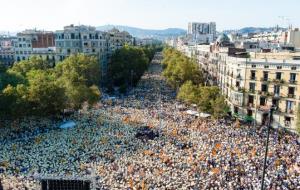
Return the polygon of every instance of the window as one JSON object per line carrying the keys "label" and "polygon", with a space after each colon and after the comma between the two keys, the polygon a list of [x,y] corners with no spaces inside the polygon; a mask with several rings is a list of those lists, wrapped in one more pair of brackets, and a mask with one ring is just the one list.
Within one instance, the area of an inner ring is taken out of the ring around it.
{"label": "window", "polygon": [[274,93],[275,95],[279,95],[280,93],[280,86],[278,85],[274,85]]}
{"label": "window", "polygon": [[256,76],[256,72],[255,71],[251,71],[251,80],[255,80]]}
{"label": "window", "polygon": [[266,71],[263,72],[263,77],[264,81],[267,81],[268,79],[268,72]]}
{"label": "window", "polygon": [[276,72],[276,80],[281,80],[281,72]]}
{"label": "window", "polygon": [[293,102],[292,101],[288,101],[287,99],[286,104],[286,112],[291,113],[291,112],[293,109]]}
{"label": "window", "polygon": [[267,68],[265,69],[269,68],[269,65],[265,65],[264,68]]}
{"label": "window", "polygon": [[279,105],[279,100],[277,99],[272,99],[272,105],[275,105],[278,109]]}
{"label": "window", "polygon": [[277,66],[277,69],[282,69],[282,66]]}
{"label": "window", "polygon": [[294,95],[295,91],[295,87],[289,87],[288,90],[288,94],[290,95]]}
{"label": "window", "polygon": [[261,91],[263,92],[267,92],[268,91],[268,87],[267,84],[262,84],[261,87]]}
{"label": "window", "polygon": [[286,126],[290,127],[291,123],[291,117],[285,117],[285,126]]}
{"label": "window", "polygon": [[249,87],[250,91],[254,92],[255,90],[255,83],[249,83]]}
{"label": "window", "polygon": [[256,65],[252,65],[252,68],[256,68]]}
{"label": "window", "polygon": [[291,70],[297,70],[297,67],[293,66],[292,68],[291,66]]}
{"label": "window", "polygon": [[75,34],[73,33],[71,33],[71,39],[75,39]]}
{"label": "window", "polygon": [[293,83],[296,81],[296,73],[290,73],[290,82]]}
{"label": "window", "polygon": [[254,102],[254,96],[250,95],[248,97],[248,104],[253,104]]}
{"label": "window", "polygon": [[265,106],[266,102],[266,98],[264,97],[260,97],[260,106]]}

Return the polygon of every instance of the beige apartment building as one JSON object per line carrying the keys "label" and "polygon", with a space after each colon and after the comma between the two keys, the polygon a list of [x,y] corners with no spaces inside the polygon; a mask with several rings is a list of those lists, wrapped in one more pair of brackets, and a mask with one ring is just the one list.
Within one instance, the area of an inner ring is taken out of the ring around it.
{"label": "beige apartment building", "polygon": [[208,45],[197,45],[185,49],[184,53],[189,56],[195,56],[201,66],[209,75],[208,79],[211,83],[219,86],[227,101],[231,109],[231,113],[243,117],[249,116],[253,118],[257,124],[265,124],[268,119],[269,110],[272,105],[276,106],[272,125],[275,127],[284,127],[292,129],[296,128],[297,114],[299,108],[300,98],[300,82],[298,82],[300,78],[300,60],[293,60],[291,55],[289,59],[281,59],[282,55],[278,53],[278,60],[275,54],[272,54],[272,59],[260,58],[262,59],[255,59],[251,57],[243,58],[229,55],[230,47],[220,47],[216,49]]}

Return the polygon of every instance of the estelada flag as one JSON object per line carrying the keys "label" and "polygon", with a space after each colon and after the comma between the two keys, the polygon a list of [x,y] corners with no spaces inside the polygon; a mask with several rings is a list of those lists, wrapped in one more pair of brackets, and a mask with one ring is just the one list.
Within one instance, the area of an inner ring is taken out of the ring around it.
{"label": "estelada flag", "polygon": [[213,174],[219,174],[220,173],[220,169],[218,168],[213,168],[212,171]]}
{"label": "estelada flag", "polygon": [[221,143],[217,143],[215,146],[216,151],[217,150],[220,150],[221,148]]}

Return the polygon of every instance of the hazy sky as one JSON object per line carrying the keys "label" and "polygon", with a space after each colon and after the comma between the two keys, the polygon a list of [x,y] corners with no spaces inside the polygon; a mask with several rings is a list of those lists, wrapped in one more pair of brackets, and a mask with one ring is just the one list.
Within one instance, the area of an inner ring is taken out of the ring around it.
{"label": "hazy sky", "polygon": [[75,24],[83,24],[97,26],[107,24],[113,24],[134,26],[143,28],[158,29],[173,27],[177,27],[186,29],[188,21],[197,21],[202,22],[215,21],[217,24],[217,30],[230,29],[237,29],[246,26],[274,26],[278,24],[286,26],[288,21],[284,21],[278,17],[283,16],[287,17],[294,26],[300,26],[300,0],[195,0],[0,0],[1,5],[0,18],[0,31],[19,31],[28,28],[35,28],[49,30],[53,30],[62,29],[64,25]]}

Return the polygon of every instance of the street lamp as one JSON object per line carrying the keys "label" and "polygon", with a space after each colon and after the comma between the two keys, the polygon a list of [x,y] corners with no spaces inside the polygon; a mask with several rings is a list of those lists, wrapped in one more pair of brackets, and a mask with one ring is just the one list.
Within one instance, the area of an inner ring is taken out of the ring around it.
{"label": "street lamp", "polygon": [[274,111],[276,107],[277,106],[273,105],[270,107],[269,114],[269,121],[267,129],[267,134],[266,145],[265,154],[264,161],[263,170],[262,179],[261,186],[261,190],[264,190],[264,181],[266,169],[267,159],[268,150],[269,140],[269,136],[271,124],[273,116],[273,111]]}

